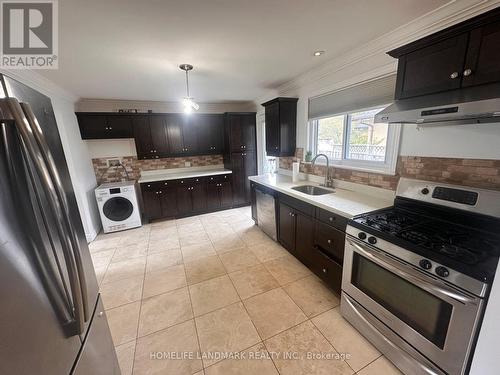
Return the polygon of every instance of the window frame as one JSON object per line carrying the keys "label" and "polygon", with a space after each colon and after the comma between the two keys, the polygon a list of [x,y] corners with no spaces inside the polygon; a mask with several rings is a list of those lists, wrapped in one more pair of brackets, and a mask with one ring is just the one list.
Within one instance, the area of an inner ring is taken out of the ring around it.
{"label": "window frame", "polygon": [[[347,112],[332,114],[313,119],[309,119],[308,123],[309,145],[308,149],[315,155],[317,154],[318,136],[318,130],[319,120],[337,116],[344,116],[342,154],[342,159],[329,159],[329,164],[334,167],[348,169],[365,172],[380,173],[380,174],[395,175],[401,135],[401,124],[388,124],[387,140],[386,145],[386,157],[384,162],[374,161],[347,159],[347,148],[350,132],[349,132],[351,124],[349,120],[352,113],[367,111],[387,107],[389,104],[363,108]],[[322,158],[318,160],[318,165],[327,165]]]}

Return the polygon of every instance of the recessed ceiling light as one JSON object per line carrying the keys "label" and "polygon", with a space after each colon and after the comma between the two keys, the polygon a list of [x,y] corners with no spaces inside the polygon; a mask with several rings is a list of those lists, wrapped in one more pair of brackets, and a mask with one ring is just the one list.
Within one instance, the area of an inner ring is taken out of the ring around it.
{"label": "recessed ceiling light", "polygon": [[322,50],[317,50],[319,51],[316,51],[312,54],[315,56],[320,56],[324,54],[326,52]]}

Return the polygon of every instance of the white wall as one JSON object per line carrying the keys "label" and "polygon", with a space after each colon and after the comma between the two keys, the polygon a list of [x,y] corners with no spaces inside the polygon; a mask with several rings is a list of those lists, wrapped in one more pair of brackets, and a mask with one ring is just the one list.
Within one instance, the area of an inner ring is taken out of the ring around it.
{"label": "white wall", "polygon": [[93,240],[99,231],[101,226],[94,195],[94,189],[96,185],[96,180],[86,144],[81,139],[77,121],[74,112],[76,98],[71,95],[39,75],[31,71],[17,71],[15,72],[2,70],[2,72],[50,97],[51,99],[65,155],[84,229],[88,241]]}
{"label": "white wall", "polygon": [[[298,97],[297,118],[297,147],[307,148],[308,142],[307,126],[309,98],[348,87],[352,85],[396,72],[396,62],[384,53],[389,50],[425,36],[470,17],[498,6],[498,1],[456,1],[406,25],[359,48],[325,63],[313,71],[306,72],[257,100],[257,105],[278,96]],[[420,130],[414,125],[404,125],[400,147],[400,155],[468,158],[500,159],[500,124],[484,124],[438,127],[430,127]],[[496,375],[500,366],[497,341],[500,336],[500,326],[497,321],[500,314],[500,275],[497,275],[487,307],[470,374],[475,375]],[[263,112],[263,108],[259,107],[259,113]]]}

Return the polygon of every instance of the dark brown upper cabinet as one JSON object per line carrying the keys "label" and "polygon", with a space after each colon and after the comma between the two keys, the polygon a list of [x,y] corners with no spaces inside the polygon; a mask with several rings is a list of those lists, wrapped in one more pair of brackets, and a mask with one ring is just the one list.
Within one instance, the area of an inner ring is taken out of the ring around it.
{"label": "dark brown upper cabinet", "polygon": [[170,151],[168,146],[167,137],[167,132],[165,116],[161,115],[155,115],[151,116],[145,115],[140,116],[134,116],[133,121],[134,136],[137,153],[139,159],[157,159],[169,154]]}
{"label": "dark brown upper cabinet", "polygon": [[86,140],[97,139],[108,139],[131,138],[133,137],[132,123],[132,117],[127,115],[117,114],[93,113],[76,113],[82,139]]}
{"label": "dark brown upper cabinet", "polygon": [[265,118],[266,152],[268,156],[294,156],[296,145],[296,132],[297,98],[292,98],[279,97],[262,104],[265,108]]}
{"label": "dark brown upper cabinet", "polygon": [[195,117],[197,125],[198,137],[198,148],[200,153],[207,154],[221,154],[223,151],[223,136],[224,114],[196,114]]}
{"label": "dark brown upper cabinet", "polygon": [[484,86],[482,90],[492,96],[497,96],[500,92],[500,31],[500,7],[491,11],[391,51],[387,54],[398,59],[398,70],[395,94],[395,99],[402,99],[455,90],[463,90],[462,96],[466,98],[471,93],[479,90],[478,86],[489,85],[485,90]]}
{"label": "dark brown upper cabinet", "polygon": [[230,138],[229,140],[230,148],[232,152],[252,151],[256,149],[256,117],[255,113],[226,113],[225,120],[225,126],[230,130],[229,134]]}

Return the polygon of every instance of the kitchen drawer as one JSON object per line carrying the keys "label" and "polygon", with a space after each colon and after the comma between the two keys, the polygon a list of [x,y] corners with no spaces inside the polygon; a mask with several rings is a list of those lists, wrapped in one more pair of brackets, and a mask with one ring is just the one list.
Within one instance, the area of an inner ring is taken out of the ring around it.
{"label": "kitchen drawer", "polygon": [[226,174],[222,175],[218,175],[210,176],[205,177],[206,181],[210,183],[221,183],[227,181],[231,181],[231,174]]}
{"label": "kitchen drawer", "polygon": [[341,290],[342,276],[342,265],[338,263],[322,250],[316,247],[314,247],[308,262],[313,272],[325,282],[329,286],[336,292],[340,294]]}
{"label": "kitchen drawer", "polygon": [[328,253],[335,259],[340,262],[343,260],[345,243],[345,233],[331,226],[318,221],[316,221],[316,229],[314,241],[314,245],[318,246]]}
{"label": "kitchen drawer", "polygon": [[206,177],[193,177],[195,178],[191,178],[181,179],[175,180],[178,186],[188,185],[201,184],[205,182]]}
{"label": "kitchen drawer", "polygon": [[279,197],[280,202],[282,202],[294,209],[301,212],[306,215],[310,216],[314,216],[315,206],[312,205],[304,202],[295,198],[289,196],[285,194],[280,194]]}
{"label": "kitchen drawer", "polygon": [[334,213],[318,208],[318,218],[320,221],[335,227],[342,231],[345,231],[348,219],[344,217]]}

